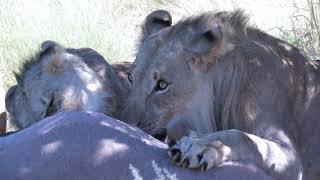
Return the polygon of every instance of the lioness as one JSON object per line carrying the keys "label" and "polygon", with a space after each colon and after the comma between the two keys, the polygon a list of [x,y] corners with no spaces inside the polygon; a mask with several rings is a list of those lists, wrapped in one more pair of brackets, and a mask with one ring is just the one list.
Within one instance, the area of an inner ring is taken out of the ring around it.
{"label": "lioness", "polygon": [[305,58],[296,48],[289,44],[248,25],[246,16],[239,11],[231,12],[206,13],[199,16],[188,18],[171,26],[172,21],[169,13],[161,9],[148,15],[143,26],[143,34],[137,55],[128,75],[128,80],[132,85],[122,113],[121,119],[129,123],[135,124],[153,136],[160,137],[167,135],[168,142],[172,142],[169,155],[180,166],[205,170],[212,168],[226,161],[251,161],[277,179],[320,179],[320,147],[318,140],[320,133],[320,74],[319,65]]}
{"label": "lioness", "polygon": [[40,120],[57,112],[66,111],[93,111],[103,113],[117,118],[120,104],[122,104],[126,90],[117,75],[112,68],[99,53],[89,48],[71,49],[73,48],[65,48],[53,41],[44,41],[41,46],[41,50],[33,57],[22,66],[21,73],[16,74],[17,84],[10,88],[7,92],[5,102],[7,110],[10,114],[11,121],[15,123],[16,129],[24,128]]}

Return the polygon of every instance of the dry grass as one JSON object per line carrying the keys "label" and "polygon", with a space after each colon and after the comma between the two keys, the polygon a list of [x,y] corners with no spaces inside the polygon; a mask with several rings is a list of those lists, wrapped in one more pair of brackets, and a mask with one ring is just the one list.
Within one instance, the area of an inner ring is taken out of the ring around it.
{"label": "dry grass", "polygon": [[306,0],[307,4],[303,5],[294,4],[295,11],[292,14],[289,19],[291,24],[290,28],[286,27],[280,27],[279,29],[281,30],[280,37],[288,41],[300,49],[303,50],[306,55],[312,59],[316,60],[320,60],[320,0]]}

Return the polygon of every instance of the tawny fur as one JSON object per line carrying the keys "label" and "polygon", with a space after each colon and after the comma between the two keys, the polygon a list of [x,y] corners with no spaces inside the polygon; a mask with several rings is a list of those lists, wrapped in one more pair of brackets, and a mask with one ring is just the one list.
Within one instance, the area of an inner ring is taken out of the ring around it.
{"label": "tawny fur", "polygon": [[52,41],[47,41],[42,44],[41,50],[32,58],[23,65],[20,74],[16,73],[17,84],[9,89],[6,96],[6,108],[10,115],[11,122],[15,125],[15,129],[19,129],[24,128],[46,117],[61,111],[93,111],[103,113],[117,118],[119,113],[119,109],[126,94],[127,88],[117,75],[112,68],[100,54],[93,50],[88,48],[75,49],[65,48],[58,44]]}
{"label": "tawny fur", "polygon": [[[139,51],[130,71],[132,81],[130,91],[122,113],[122,119],[129,123],[136,124],[150,134],[156,137],[162,137],[166,134],[169,141],[177,143],[171,147],[170,155],[173,160],[183,167],[208,169],[226,161],[238,161],[249,160],[265,170],[270,175],[278,179],[302,179],[312,180],[319,179],[320,151],[320,146],[317,142],[320,135],[320,108],[320,75],[319,64],[304,57],[296,48],[289,44],[248,25],[246,16],[239,11],[229,12],[207,13],[181,21],[172,26],[161,21],[161,18],[168,19],[169,13],[155,11],[148,16],[144,25],[145,30],[139,47]],[[160,82],[165,82],[167,86],[159,87]]]}

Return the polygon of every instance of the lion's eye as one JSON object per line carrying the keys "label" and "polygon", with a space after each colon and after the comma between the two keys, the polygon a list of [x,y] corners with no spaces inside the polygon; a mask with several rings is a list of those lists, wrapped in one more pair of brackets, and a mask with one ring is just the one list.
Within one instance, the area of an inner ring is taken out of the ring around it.
{"label": "lion's eye", "polygon": [[157,84],[157,86],[156,90],[160,91],[163,90],[167,89],[168,85],[168,83],[167,82],[163,80],[159,80]]}
{"label": "lion's eye", "polygon": [[127,72],[127,76],[128,80],[130,83],[131,85],[133,81],[133,77],[131,73],[129,72]]}

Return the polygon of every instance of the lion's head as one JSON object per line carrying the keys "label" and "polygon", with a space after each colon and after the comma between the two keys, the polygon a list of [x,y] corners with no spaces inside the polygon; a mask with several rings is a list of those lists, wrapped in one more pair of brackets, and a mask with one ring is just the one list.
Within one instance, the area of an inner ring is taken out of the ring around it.
{"label": "lion's head", "polygon": [[[212,99],[217,98],[212,96],[213,87],[211,73],[213,67],[224,56],[234,49],[234,42],[239,37],[233,37],[234,32],[227,30],[229,24],[223,21],[227,18],[234,18],[234,21],[242,21],[242,16],[237,14],[231,15],[226,13],[214,14],[206,14],[201,16],[188,19],[171,26],[171,17],[168,12],[160,10],[152,13],[147,17],[143,26],[143,35],[138,54],[129,74],[128,79],[131,83],[131,90],[123,114],[125,119],[135,123],[147,132],[153,135],[162,135],[167,131],[178,138],[185,134],[188,129],[193,128],[205,133],[213,130],[216,128],[214,124],[210,123],[211,113],[210,106],[205,106],[213,103]],[[196,124],[192,121],[195,119],[198,121]],[[240,22],[239,25],[244,26]]]}
{"label": "lion's head", "polygon": [[[247,18],[240,11],[230,12],[207,13],[181,21],[172,26],[171,16],[167,11],[159,10],[150,14],[143,25],[143,33],[136,58],[128,75],[128,80],[131,84],[131,89],[122,114],[122,119],[126,121],[137,125],[150,134],[156,136],[162,136],[167,132],[168,138],[178,139],[191,130],[203,133],[211,132],[225,128],[231,128],[237,123],[237,127],[252,132],[253,122],[257,115],[257,105],[253,103],[258,98],[257,89],[251,92],[247,91],[249,86],[264,83],[254,78],[260,76],[269,82],[261,92],[267,90],[273,86],[275,76],[288,76],[280,73],[288,71],[288,65],[290,56],[299,55],[295,49],[286,43],[247,25]],[[291,93],[293,85],[286,82],[287,93]],[[246,92],[246,101],[242,103],[234,103],[242,101],[242,92]],[[302,65],[303,61],[294,62]],[[240,120],[235,121],[236,117]]]}
{"label": "lion's head", "polygon": [[5,101],[7,110],[10,114],[12,120],[17,122],[18,128],[24,128],[43,118],[60,111],[76,111],[86,110],[99,112],[114,116],[119,100],[118,94],[121,85],[117,82],[118,80],[116,75],[109,64],[105,61],[103,57],[93,50],[88,48],[78,49],[67,49],[52,41],[47,41],[42,44],[41,49],[31,60],[27,61],[22,67],[21,72],[16,74],[17,84],[11,87],[7,92]]}

